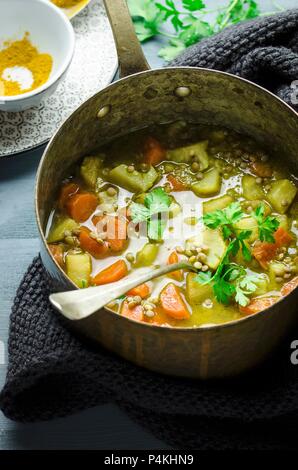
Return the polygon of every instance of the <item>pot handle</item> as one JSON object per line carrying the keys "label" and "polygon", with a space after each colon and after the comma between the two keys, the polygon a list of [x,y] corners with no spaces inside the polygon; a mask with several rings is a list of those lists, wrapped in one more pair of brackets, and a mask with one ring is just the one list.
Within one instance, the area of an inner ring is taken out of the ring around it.
{"label": "pot handle", "polygon": [[137,38],[132,20],[127,5],[126,0],[104,0],[104,2],[112,29],[116,45],[119,62],[119,74],[120,78],[126,77],[135,73],[148,70],[150,67],[143,53],[142,48]]}

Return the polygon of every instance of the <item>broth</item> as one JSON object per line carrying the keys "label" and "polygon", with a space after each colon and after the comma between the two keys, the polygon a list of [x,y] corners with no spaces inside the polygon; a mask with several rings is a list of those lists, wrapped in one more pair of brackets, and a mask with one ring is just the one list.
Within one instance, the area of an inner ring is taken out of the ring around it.
{"label": "broth", "polygon": [[63,182],[49,221],[47,236],[49,246],[54,257],[72,281],[80,288],[117,281],[143,266],[153,267],[184,260],[195,266],[197,274],[185,271],[180,271],[159,278],[136,289],[109,305],[118,314],[152,324],[186,327],[225,323],[263,310],[294,289],[298,285],[297,230],[298,201],[294,178],[251,139],[223,128],[178,122],[157,126],[127,135],[85,157],[76,168],[70,169],[68,179]]}

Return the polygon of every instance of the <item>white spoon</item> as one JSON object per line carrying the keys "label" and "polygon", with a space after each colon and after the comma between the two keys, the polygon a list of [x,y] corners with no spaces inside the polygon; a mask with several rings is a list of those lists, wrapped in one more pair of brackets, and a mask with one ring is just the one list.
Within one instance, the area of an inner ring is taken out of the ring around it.
{"label": "white spoon", "polygon": [[136,270],[133,275],[129,276],[122,280],[113,283],[84,289],[80,289],[58,293],[50,294],[49,299],[53,306],[68,319],[73,320],[80,320],[91,315],[112,301],[123,295],[131,289],[143,283],[158,277],[180,269],[186,269],[197,272],[193,265],[183,262],[173,264],[154,269],[144,268]]}

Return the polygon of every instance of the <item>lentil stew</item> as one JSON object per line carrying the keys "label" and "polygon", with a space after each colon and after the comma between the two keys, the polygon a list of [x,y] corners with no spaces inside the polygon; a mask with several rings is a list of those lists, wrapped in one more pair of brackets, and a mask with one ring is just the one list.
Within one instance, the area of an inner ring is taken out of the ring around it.
{"label": "lentil stew", "polygon": [[156,266],[185,260],[192,264],[198,273],[178,271],[135,288],[108,306],[117,313],[136,320],[159,325],[186,327],[225,323],[261,311],[291,292],[298,284],[297,226],[298,206],[296,181],[294,177],[253,140],[226,129],[192,124],[179,121],[131,133],[83,158],[80,164],[69,171],[69,178],[62,182],[48,225],[47,242],[53,256],[75,285],[81,288],[113,282],[144,266]]}

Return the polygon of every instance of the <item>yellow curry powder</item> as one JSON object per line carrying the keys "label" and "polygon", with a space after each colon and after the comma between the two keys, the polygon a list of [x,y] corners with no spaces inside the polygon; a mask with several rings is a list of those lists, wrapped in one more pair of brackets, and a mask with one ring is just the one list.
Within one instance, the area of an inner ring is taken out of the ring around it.
{"label": "yellow curry powder", "polygon": [[55,5],[61,8],[69,8],[74,6],[82,1],[83,0],[51,0]]}
{"label": "yellow curry powder", "polygon": [[[37,48],[33,46],[29,39],[29,33],[26,33],[23,39],[14,41],[15,42],[7,41],[4,44],[5,48],[0,51],[0,95],[9,96],[21,94],[28,92],[37,88],[44,84],[48,79],[52,70],[53,62],[51,55],[44,53],[39,53]],[[6,69],[14,67],[23,67],[31,72],[32,76],[33,82],[30,88],[23,89],[21,83],[2,77]]]}

